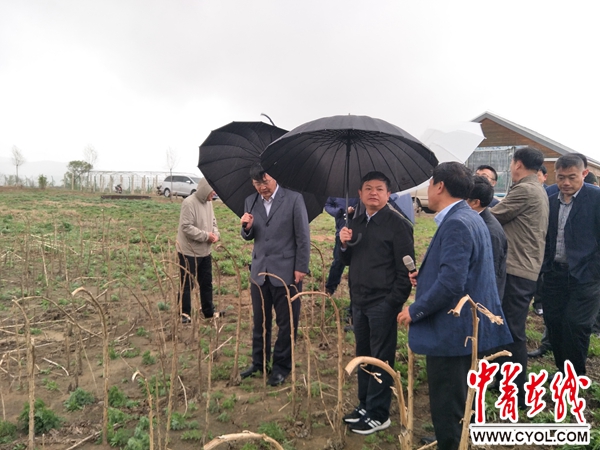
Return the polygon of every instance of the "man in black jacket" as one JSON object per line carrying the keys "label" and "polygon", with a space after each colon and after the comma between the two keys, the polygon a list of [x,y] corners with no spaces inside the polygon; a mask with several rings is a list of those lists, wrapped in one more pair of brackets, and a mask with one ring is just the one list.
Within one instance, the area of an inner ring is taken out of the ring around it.
{"label": "man in black jacket", "polygon": [[486,177],[480,176],[475,176],[473,187],[470,192],[467,202],[472,209],[478,212],[480,216],[485,222],[491,237],[494,266],[499,297],[503,298],[506,279],[506,262],[508,247],[506,236],[502,227],[498,221],[491,213],[488,208],[493,198],[494,193],[494,189]]}
{"label": "man in black jacket", "polygon": [[[397,327],[396,318],[411,291],[411,283],[408,276],[408,271],[403,262],[403,256],[409,256],[414,259],[414,245],[411,222],[386,205],[390,195],[390,180],[381,172],[370,172],[363,177],[359,195],[366,211],[354,218],[349,229],[345,227],[339,232],[342,246],[342,261],[350,266],[349,279],[356,347],[356,356],[371,356],[386,362],[393,368],[397,338]],[[358,391],[359,405],[350,413],[344,419],[353,432],[365,435],[387,428],[390,424],[389,413],[392,379],[387,373],[368,365],[364,370],[358,370]],[[367,372],[381,372],[381,384]],[[356,244],[351,244],[354,236]]]}
{"label": "man in black jacket", "polygon": [[578,375],[586,375],[586,362],[592,326],[600,308],[600,189],[584,182],[586,170],[582,161],[578,156],[568,154],[560,157],[555,164],[556,178],[559,192],[549,197],[550,214],[542,272],[544,276],[542,290],[544,309],[544,317],[557,368],[562,371],[566,360],[570,360]]}

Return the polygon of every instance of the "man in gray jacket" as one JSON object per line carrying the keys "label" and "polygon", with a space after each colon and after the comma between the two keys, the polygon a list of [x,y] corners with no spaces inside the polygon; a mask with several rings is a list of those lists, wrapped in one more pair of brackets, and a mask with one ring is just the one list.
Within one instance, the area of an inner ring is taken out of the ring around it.
{"label": "man in gray jacket", "polygon": [[[502,299],[502,307],[514,342],[505,347],[513,354],[509,361],[521,364],[522,370],[515,380],[518,390],[519,407],[526,408],[524,385],[526,380],[527,360],[526,335],[526,322],[529,305],[536,290],[538,276],[543,262],[546,234],[548,225],[549,209],[548,197],[545,190],[537,178],[537,173],[544,160],[543,152],[531,147],[523,147],[514,152],[510,167],[513,184],[505,198],[490,210],[503,227],[508,243],[508,251],[506,265],[506,281],[504,295]],[[502,364],[507,359],[499,359],[496,361]]]}
{"label": "man in gray jacket", "polygon": [[191,307],[191,291],[194,283],[192,276],[196,279],[199,285],[201,306],[204,317],[210,318],[214,316],[211,248],[213,243],[217,242],[220,236],[213,210],[212,201],[215,192],[204,177],[198,184],[197,190],[182,202],[177,240],[177,247],[180,267],[181,293],[181,303],[182,323],[190,323]]}
{"label": "man in gray jacket", "polygon": [[[272,386],[282,384],[292,368],[290,314],[286,285],[292,296],[302,290],[302,281],[309,269],[310,249],[310,236],[307,212],[302,195],[282,187],[257,164],[250,169],[250,176],[257,193],[245,198],[245,212],[241,219],[241,237],[246,240],[254,240],[250,276],[253,319],[252,365],[240,374],[243,379],[257,372],[263,372],[263,367],[269,363],[271,354],[272,309],[275,310],[278,333],[273,352],[272,371],[267,383]],[[293,324],[295,337],[300,311],[300,298],[292,303]],[[265,273],[278,276],[261,275]]]}

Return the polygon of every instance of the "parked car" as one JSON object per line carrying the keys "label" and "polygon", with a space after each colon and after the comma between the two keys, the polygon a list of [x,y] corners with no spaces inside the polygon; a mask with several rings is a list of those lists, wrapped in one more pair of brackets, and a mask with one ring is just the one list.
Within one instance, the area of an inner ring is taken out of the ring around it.
{"label": "parked car", "polygon": [[166,177],[159,188],[162,193],[165,197],[169,197],[172,195],[176,195],[186,197],[196,192],[199,180],[201,179],[199,177],[184,175],[171,175]]}
{"label": "parked car", "polygon": [[418,212],[422,210],[426,212],[432,212],[428,208],[429,205],[428,200],[428,196],[427,192],[428,190],[428,186],[423,186],[425,187],[420,188],[413,192],[411,194],[415,208],[415,211]]}

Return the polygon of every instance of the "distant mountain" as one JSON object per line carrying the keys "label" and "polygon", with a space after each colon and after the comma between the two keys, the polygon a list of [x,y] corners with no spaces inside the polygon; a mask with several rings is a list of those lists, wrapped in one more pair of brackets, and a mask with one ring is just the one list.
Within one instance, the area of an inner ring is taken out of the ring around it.
{"label": "distant mountain", "polygon": [[[33,179],[37,185],[38,175],[45,175],[49,183],[53,183],[57,186],[62,184],[64,175],[67,170],[68,163],[64,162],[50,161],[28,161],[19,167],[19,178]],[[4,184],[4,178],[16,174],[16,169],[11,158],[0,157],[0,184]]]}

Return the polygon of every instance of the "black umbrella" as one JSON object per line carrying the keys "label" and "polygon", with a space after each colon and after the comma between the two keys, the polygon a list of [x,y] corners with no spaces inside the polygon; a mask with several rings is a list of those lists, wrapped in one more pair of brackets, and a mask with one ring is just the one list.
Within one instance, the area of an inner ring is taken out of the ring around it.
{"label": "black umbrella", "polygon": [[[240,218],[244,213],[244,199],[253,193],[258,195],[252,184],[249,174],[249,170],[252,165],[260,162],[260,154],[272,142],[285,134],[286,130],[260,122],[233,122],[211,132],[207,138],[200,147],[199,168],[222,201]],[[322,212],[327,197],[302,192],[306,204],[309,221],[311,221]],[[281,186],[288,187],[283,183],[278,181]]]}
{"label": "black umbrella", "polygon": [[324,118],[309,122],[294,129],[271,144],[261,155],[262,166],[272,177],[297,190],[335,197],[345,197],[349,190],[354,197],[359,190],[361,178],[370,171],[380,171],[391,179],[391,192],[401,191],[419,185],[431,176],[431,172],[438,162],[433,152],[412,136],[400,128],[382,120],[364,116],[347,115]]}
{"label": "black umbrella", "polygon": [[[431,176],[431,171],[439,163],[433,153],[415,138],[400,128],[382,120],[364,116],[347,115],[324,118],[306,123],[289,132],[271,144],[261,155],[261,164],[272,177],[295,189],[335,197],[345,197],[348,205],[348,192],[354,197],[360,187],[360,179],[369,172],[379,171],[385,174],[391,181],[391,192],[401,191],[419,185]],[[360,239],[359,235],[355,243]]]}

